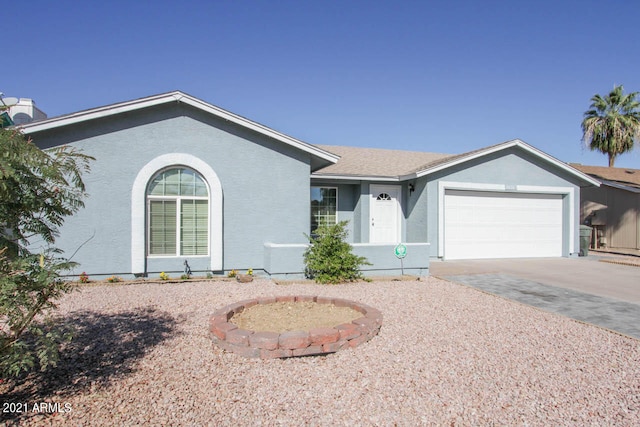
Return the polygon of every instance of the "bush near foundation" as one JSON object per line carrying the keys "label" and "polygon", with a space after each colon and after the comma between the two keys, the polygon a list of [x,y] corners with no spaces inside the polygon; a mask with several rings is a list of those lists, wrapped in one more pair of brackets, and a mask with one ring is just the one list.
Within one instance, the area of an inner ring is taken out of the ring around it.
{"label": "bush near foundation", "polygon": [[317,283],[334,284],[364,279],[361,270],[361,265],[371,265],[366,258],[355,255],[352,251],[352,247],[345,241],[348,234],[346,227],[349,221],[343,221],[332,225],[322,225],[315,230],[313,237],[306,236],[310,242],[310,247],[304,252],[305,274],[307,278],[314,279]]}

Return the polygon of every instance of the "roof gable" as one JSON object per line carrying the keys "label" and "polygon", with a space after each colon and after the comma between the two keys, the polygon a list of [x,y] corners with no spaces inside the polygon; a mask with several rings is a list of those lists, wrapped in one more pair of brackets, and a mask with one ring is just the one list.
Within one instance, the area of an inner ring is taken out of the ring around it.
{"label": "roof gable", "polygon": [[314,177],[324,177],[336,179],[359,179],[399,181],[425,176],[487,155],[514,147],[517,147],[585,182],[589,185],[599,186],[599,182],[567,164],[517,139],[457,155],[396,150],[371,149],[351,147],[329,146],[318,146],[341,156],[340,161],[336,164],[321,169],[313,174]]}
{"label": "roof gable", "polygon": [[76,124],[123,113],[147,108],[163,104],[176,103],[182,103],[259,133],[311,154],[315,160],[313,169],[338,162],[338,156],[313,145],[304,142],[208,103],[179,91],[174,91],[166,93],[100,107],[29,123],[18,127],[26,134],[32,134],[42,131]]}
{"label": "roof gable", "polygon": [[454,156],[436,164],[426,165],[423,169],[416,172],[416,176],[423,176],[475,159],[514,147],[517,147],[530,154],[580,179],[592,185],[599,185],[598,181],[581,172],[567,164],[545,153],[518,139],[514,139],[509,141]]}

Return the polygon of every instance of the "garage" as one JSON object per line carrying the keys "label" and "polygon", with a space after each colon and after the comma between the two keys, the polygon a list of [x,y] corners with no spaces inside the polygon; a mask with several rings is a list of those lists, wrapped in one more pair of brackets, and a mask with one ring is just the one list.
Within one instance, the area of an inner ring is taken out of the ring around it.
{"label": "garage", "polygon": [[563,194],[550,194],[456,190],[447,189],[444,196],[444,259],[455,259],[506,258],[533,257],[562,257],[563,229]]}

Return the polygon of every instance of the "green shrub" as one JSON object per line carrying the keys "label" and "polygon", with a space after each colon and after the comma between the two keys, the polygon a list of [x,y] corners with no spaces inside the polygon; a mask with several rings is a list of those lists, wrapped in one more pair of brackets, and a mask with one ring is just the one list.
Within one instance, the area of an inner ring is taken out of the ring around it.
{"label": "green shrub", "polygon": [[365,257],[356,256],[352,251],[352,247],[345,241],[348,234],[346,229],[347,221],[343,221],[333,225],[321,225],[315,232],[313,237],[306,236],[310,242],[310,247],[304,252],[305,275],[319,283],[332,284],[363,279],[360,269],[361,265],[371,265]]}
{"label": "green shrub", "polygon": [[54,327],[52,313],[57,306],[57,300],[72,289],[70,282],[63,281],[60,276],[60,271],[67,270],[74,265],[58,258],[34,255],[18,257],[11,259],[6,256],[7,248],[1,248],[0,253],[0,319],[5,326],[0,331],[0,378],[19,375],[22,371],[28,371],[38,367],[43,370],[50,366],[55,366],[59,359],[58,346],[65,341],[71,340],[71,336],[60,328]]}
{"label": "green shrub", "polygon": [[[78,265],[59,257],[61,251],[53,246],[66,217],[73,215],[83,207],[86,195],[82,175],[88,172],[92,158],[69,146],[41,150],[16,129],[0,129],[0,379],[19,374],[37,367],[45,369],[56,364],[59,359],[59,345],[71,337],[55,325],[53,314],[58,300],[74,287],[61,279],[62,272],[69,271]],[[35,247],[40,254],[32,252]]]}

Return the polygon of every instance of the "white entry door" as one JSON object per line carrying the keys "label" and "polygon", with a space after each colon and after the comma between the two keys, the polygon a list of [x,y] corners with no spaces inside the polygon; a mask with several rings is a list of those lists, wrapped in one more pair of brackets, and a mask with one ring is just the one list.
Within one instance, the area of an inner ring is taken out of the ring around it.
{"label": "white entry door", "polygon": [[370,185],[370,192],[371,197],[370,204],[370,243],[400,243],[400,206],[401,186],[379,185]]}

